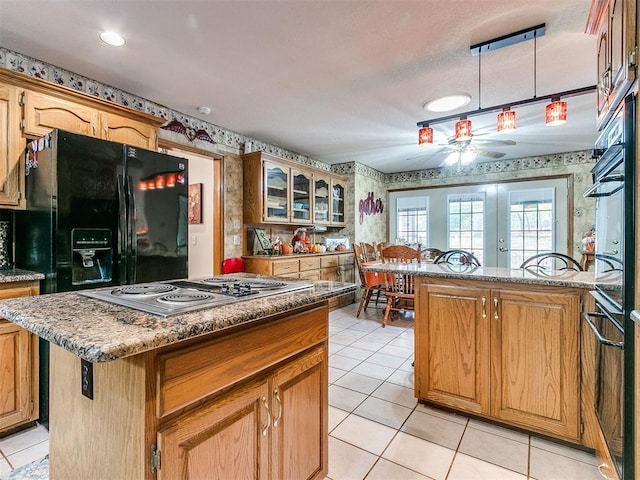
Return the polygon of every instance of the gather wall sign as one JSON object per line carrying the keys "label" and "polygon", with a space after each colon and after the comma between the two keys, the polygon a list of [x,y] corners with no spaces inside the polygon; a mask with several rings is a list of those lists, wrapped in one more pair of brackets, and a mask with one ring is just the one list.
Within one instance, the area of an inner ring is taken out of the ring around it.
{"label": "gather wall sign", "polygon": [[369,192],[366,198],[359,200],[359,223],[362,224],[364,219],[364,215],[372,215],[379,214],[383,212],[383,203],[381,198],[374,199],[374,192]]}

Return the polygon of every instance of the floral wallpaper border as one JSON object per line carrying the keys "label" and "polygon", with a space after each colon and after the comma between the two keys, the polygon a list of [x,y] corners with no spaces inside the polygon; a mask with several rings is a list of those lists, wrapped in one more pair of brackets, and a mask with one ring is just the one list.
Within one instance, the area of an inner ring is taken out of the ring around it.
{"label": "floral wallpaper border", "polygon": [[[104,99],[166,120],[177,120],[185,126],[196,130],[203,129],[216,143],[234,148],[241,149],[245,143],[251,142],[254,150],[258,150],[306,165],[344,175],[357,174],[385,183],[408,182],[456,177],[462,177],[509,171],[530,170],[555,166],[593,162],[588,151],[570,152],[569,153],[476,163],[462,168],[437,168],[397,173],[385,174],[357,162],[349,162],[331,165],[237,133],[202,120],[170,109],[164,106],[55,66],[21,54],[0,46],[0,68],[4,68]],[[171,133],[160,130],[160,138]]]}

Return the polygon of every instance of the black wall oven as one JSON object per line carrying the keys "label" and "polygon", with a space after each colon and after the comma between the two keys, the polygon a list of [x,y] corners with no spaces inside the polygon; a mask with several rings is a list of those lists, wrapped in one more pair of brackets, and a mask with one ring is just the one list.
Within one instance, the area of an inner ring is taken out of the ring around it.
{"label": "black wall oven", "polygon": [[629,314],[633,309],[635,281],[635,226],[633,206],[635,202],[635,95],[629,95],[621,107],[608,123],[597,141],[594,152],[600,157],[592,170],[594,185],[584,195],[594,197],[596,202],[594,267],[596,311],[584,314],[584,320],[594,333],[596,340],[595,411],[618,477],[625,480],[634,479],[633,385],[633,324]]}

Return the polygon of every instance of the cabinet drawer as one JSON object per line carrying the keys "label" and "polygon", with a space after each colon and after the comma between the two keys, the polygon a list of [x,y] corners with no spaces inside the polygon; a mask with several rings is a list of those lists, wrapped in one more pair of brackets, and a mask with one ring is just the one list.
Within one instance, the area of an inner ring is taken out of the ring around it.
{"label": "cabinet drawer", "polygon": [[321,261],[321,268],[337,267],[339,264],[339,258],[340,257],[334,255],[330,256],[320,257]]}
{"label": "cabinet drawer", "polygon": [[328,322],[326,308],[317,308],[310,311],[273,321],[264,325],[257,325],[218,339],[164,353],[158,356],[159,391],[158,406],[158,414],[160,418],[208,396],[274,365],[312,346],[326,340]]}
{"label": "cabinet drawer", "polygon": [[299,277],[300,279],[311,280],[321,280],[320,270],[310,270],[312,271],[307,271],[299,273]]}
{"label": "cabinet drawer", "polygon": [[299,268],[300,272],[319,269],[321,264],[320,257],[310,257],[306,258],[300,259]]}
{"label": "cabinet drawer", "polygon": [[285,275],[294,274],[298,273],[299,269],[299,263],[298,259],[292,259],[290,260],[281,260],[273,262],[272,269],[273,275]]}
{"label": "cabinet drawer", "polygon": [[339,255],[339,265],[353,265],[355,260],[354,255],[352,254],[345,254],[343,255]]}

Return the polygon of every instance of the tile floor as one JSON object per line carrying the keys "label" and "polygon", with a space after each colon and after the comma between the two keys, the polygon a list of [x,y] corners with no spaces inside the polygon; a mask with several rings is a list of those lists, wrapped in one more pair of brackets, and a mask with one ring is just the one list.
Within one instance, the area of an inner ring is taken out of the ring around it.
{"label": "tile floor", "polygon": [[[330,313],[329,404],[329,473],[327,479],[336,480],[461,480],[509,480],[513,479],[558,480],[600,480],[593,454],[552,442],[541,438],[418,404],[413,395],[413,323],[411,319],[400,318],[383,329],[380,325],[381,312],[372,307],[358,319],[355,315],[357,305],[351,305]],[[40,425],[0,440],[0,477],[20,466],[41,458],[48,453],[48,432]]]}

